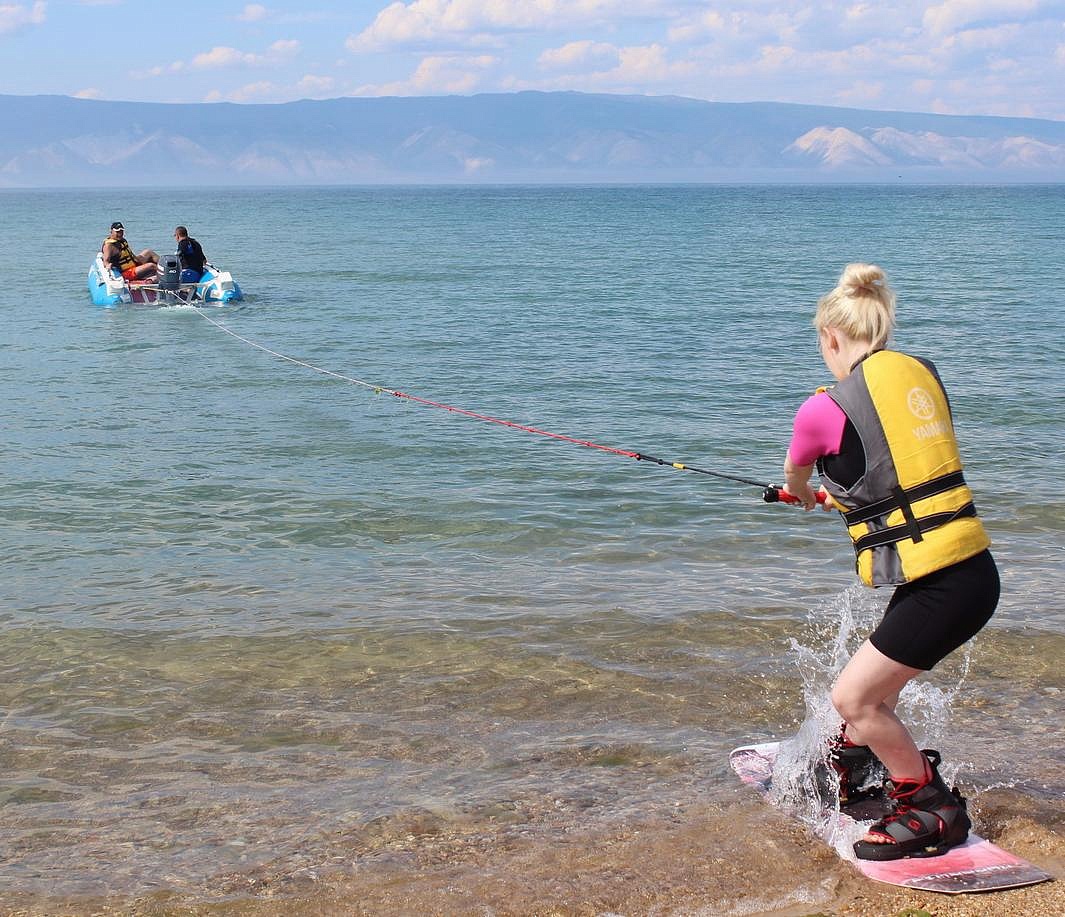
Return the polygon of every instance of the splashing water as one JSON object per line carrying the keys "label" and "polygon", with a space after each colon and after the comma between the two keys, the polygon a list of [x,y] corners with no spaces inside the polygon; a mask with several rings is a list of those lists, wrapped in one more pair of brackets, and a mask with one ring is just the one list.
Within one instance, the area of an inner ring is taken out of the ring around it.
{"label": "splashing water", "polygon": [[[805,717],[795,737],[782,742],[775,761],[771,797],[774,804],[789,812],[836,849],[840,857],[853,858],[852,843],[864,834],[868,822],[840,819],[838,787],[834,780],[818,779],[818,774],[833,773],[828,761],[828,742],[839,730],[841,718],[832,705],[830,697],[832,685],[852,655],[878,621],[883,605],[873,592],[854,585],[816,608],[810,646],[792,637],[791,649],[803,688]],[[901,691],[897,712],[912,734],[919,748],[938,747],[949,720],[950,708],[969,671],[971,651],[968,645],[960,656],[958,671],[946,673],[946,685],[913,680]],[[952,780],[957,767],[943,770],[944,780]],[[881,779],[874,776],[865,785]]]}

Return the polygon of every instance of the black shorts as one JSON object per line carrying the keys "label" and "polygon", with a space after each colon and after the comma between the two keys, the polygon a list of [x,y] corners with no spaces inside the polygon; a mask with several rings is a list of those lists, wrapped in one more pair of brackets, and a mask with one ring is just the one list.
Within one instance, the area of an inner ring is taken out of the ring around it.
{"label": "black shorts", "polygon": [[913,668],[929,670],[950,653],[973,637],[991,617],[998,603],[1000,588],[998,571],[990,552],[986,550],[973,557],[896,588],[881,622],[869,638],[874,647],[892,660]]}

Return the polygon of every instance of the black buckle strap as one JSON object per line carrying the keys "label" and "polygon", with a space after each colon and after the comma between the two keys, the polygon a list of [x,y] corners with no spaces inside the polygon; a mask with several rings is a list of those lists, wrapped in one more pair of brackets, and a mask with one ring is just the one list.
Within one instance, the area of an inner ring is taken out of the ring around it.
{"label": "black buckle strap", "polygon": [[[869,533],[855,540],[854,545],[856,553],[895,543],[912,537],[911,527],[907,522],[882,530]],[[974,503],[970,502],[955,511],[938,513],[915,520],[921,533],[930,531],[956,519],[976,516]]]}
{"label": "black buckle strap", "polygon": [[[938,477],[919,485],[900,491],[910,504],[964,485],[965,481],[962,471],[958,470]],[[847,526],[859,524],[884,515],[903,506],[896,494],[873,503],[842,513]]]}
{"label": "black buckle strap", "polygon": [[915,543],[923,540],[923,535],[913,511],[905,490],[900,486],[896,486],[892,490],[910,533],[910,537]]}

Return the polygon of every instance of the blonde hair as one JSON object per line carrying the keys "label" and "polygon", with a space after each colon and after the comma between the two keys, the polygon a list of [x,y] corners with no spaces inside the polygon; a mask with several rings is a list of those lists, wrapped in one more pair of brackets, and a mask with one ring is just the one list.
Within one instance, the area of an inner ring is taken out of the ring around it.
{"label": "blonde hair", "polygon": [[895,295],[888,283],[885,272],[877,265],[852,262],[845,267],[835,288],[819,300],[813,323],[819,332],[829,327],[837,328],[853,340],[868,342],[876,349],[885,346],[895,325]]}

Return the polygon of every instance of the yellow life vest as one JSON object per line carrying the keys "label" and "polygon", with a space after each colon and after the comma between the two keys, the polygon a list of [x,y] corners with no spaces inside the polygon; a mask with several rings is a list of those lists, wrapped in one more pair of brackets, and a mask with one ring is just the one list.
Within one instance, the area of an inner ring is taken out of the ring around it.
{"label": "yellow life vest", "polygon": [[865,453],[865,474],[847,488],[832,480],[819,464],[823,484],[839,505],[855,548],[857,573],[865,584],[875,586],[903,584],[972,557],[988,547],[991,542],[975,511],[970,490],[965,482],[946,393],[931,362],[894,351],[878,351],[867,357],[827,394],[842,408],[860,436]]}
{"label": "yellow life vest", "polygon": [[108,237],[101,246],[101,251],[109,243],[118,248],[117,260],[113,257],[111,263],[117,266],[122,273],[137,264],[133,253],[128,243],[125,239],[116,239]]}

